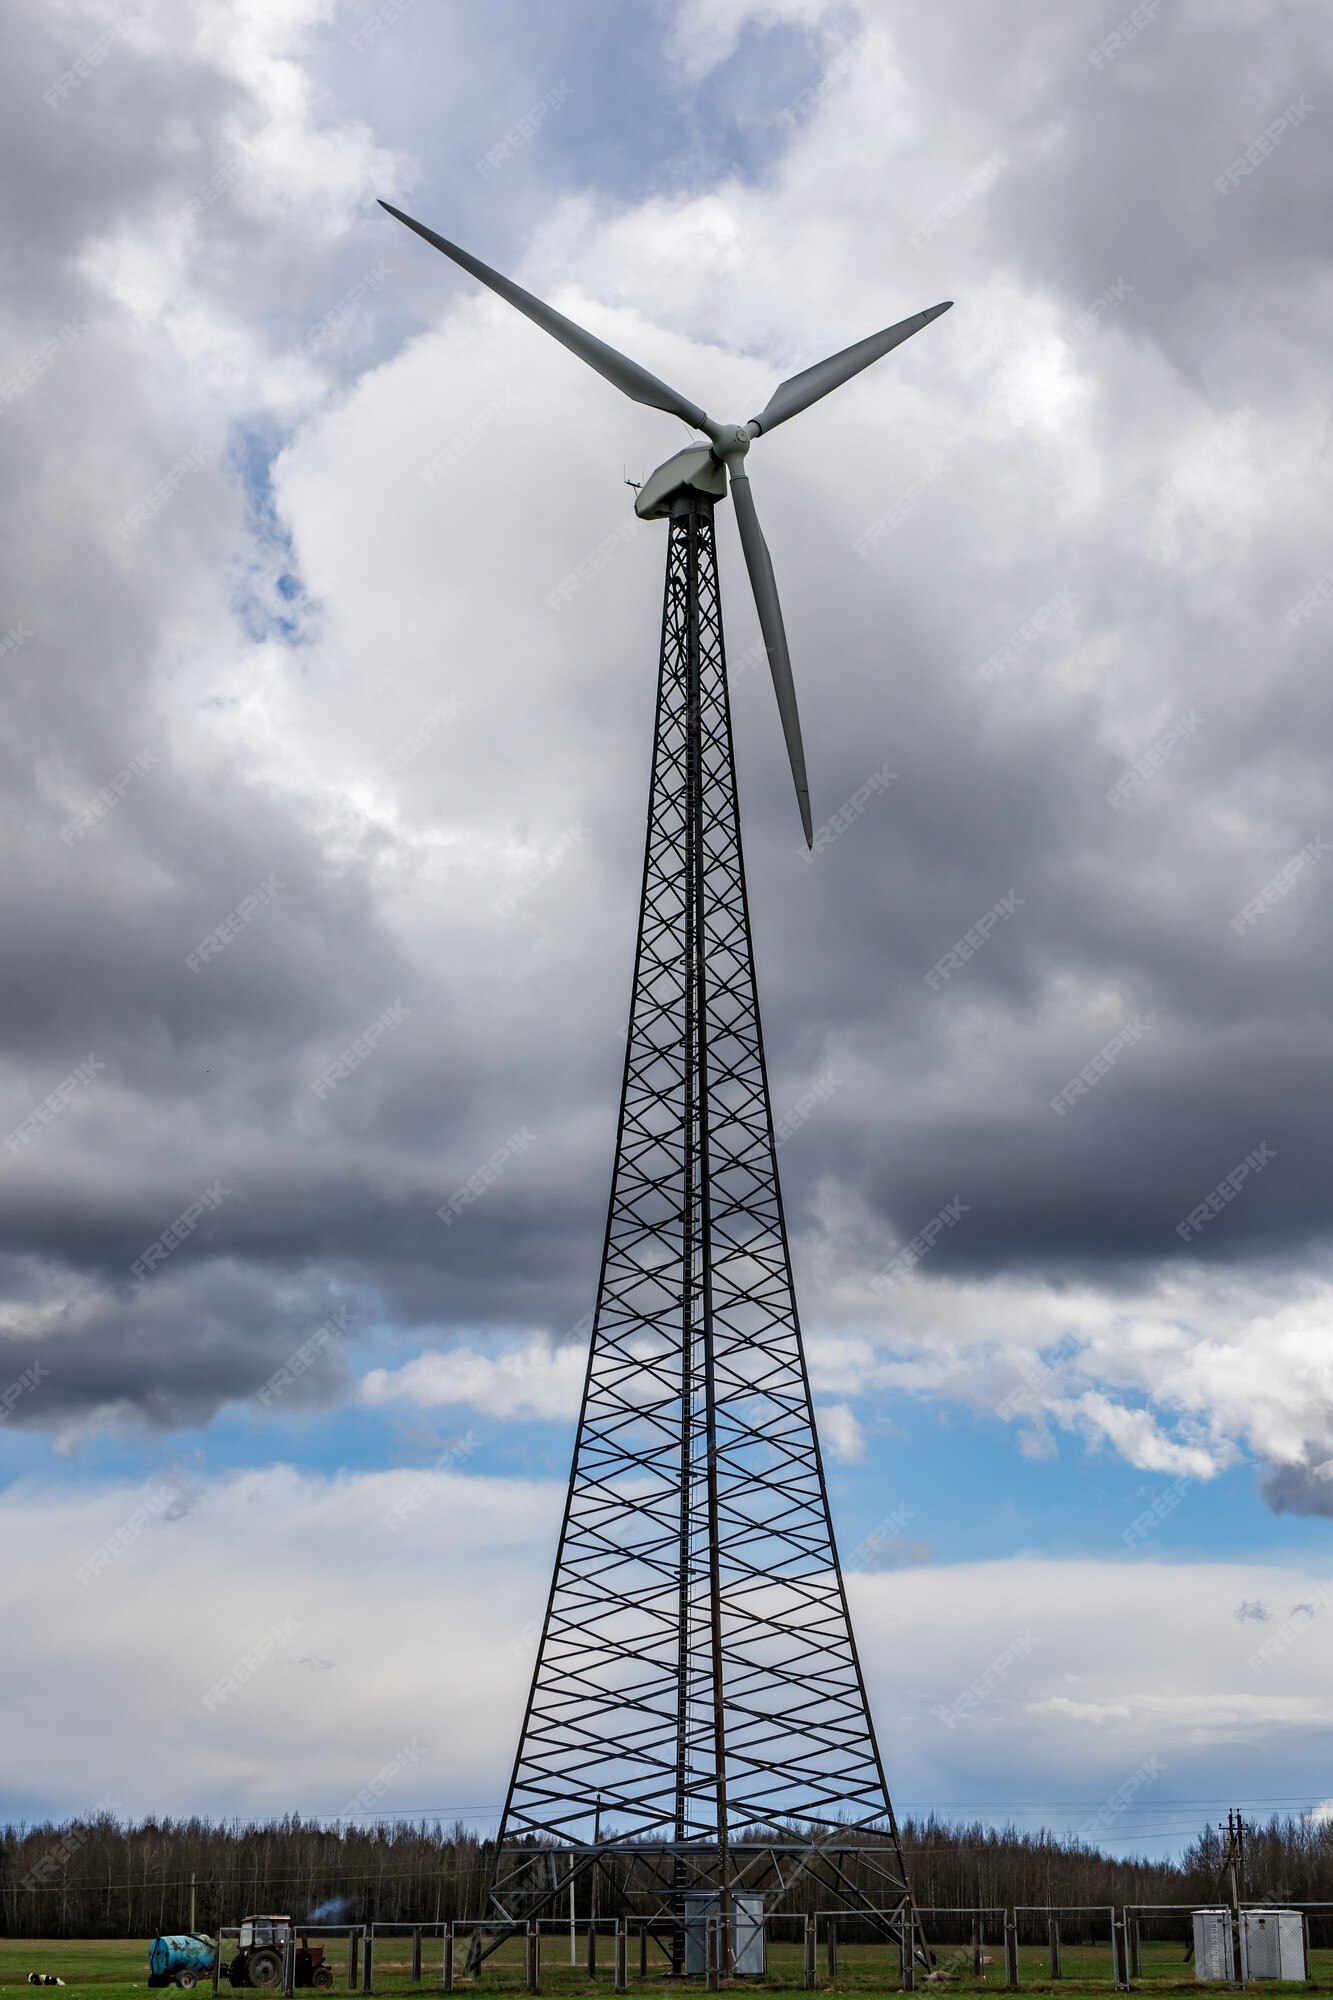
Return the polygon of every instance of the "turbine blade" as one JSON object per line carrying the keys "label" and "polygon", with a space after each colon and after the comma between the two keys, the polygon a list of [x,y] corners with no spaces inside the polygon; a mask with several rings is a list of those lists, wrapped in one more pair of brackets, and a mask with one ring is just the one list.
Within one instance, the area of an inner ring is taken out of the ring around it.
{"label": "turbine blade", "polygon": [[921,312],[859,342],[785,380],[777,387],[763,412],[751,422],[763,434],[810,406],[950,309],[951,300]]}
{"label": "turbine blade", "polygon": [[748,477],[740,470],[731,470],[731,490],[741,542],[756,603],[795,785],[807,847],[812,848],[812,822],[802,740],[789,652],[770,555],[756,513]]}
{"label": "turbine blade", "polygon": [[676,416],[690,426],[708,431],[710,423],[704,411],[669,385],[475,257],[381,199],[379,205],[516,308],[635,401]]}

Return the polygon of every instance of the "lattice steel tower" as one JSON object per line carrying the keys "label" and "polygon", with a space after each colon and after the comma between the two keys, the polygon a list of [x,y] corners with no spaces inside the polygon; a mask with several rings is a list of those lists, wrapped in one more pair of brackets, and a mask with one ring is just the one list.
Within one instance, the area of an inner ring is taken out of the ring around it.
{"label": "lattice steel tower", "polygon": [[[399,217],[636,399],[673,412],[709,436],[661,465],[638,493],[637,513],[668,520],[667,570],[646,849],[629,1029],[606,1238],[570,1484],[543,1629],[497,1844],[489,1907],[502,1926],[562,1913],[570,1888],[587,1876],[602,1885],[602,1910],[627,1910],[655,1930],[678,1970],[685,1960],[686,1911],[716,1910],[723,1961],[735,1943],[734,1899],[755,1896],[768,1908],[813,1874],[820,1904],[864,1913],[918,1956],[922,1950],[836,1552],[797,1313],[776,1161],[742,853],[714,540],[714,507],[730,490],[777,694],[808,842],[811,817],[788,652],[773,575],[743,464],[752,440],[820,398],[945,310],[919,314],[786,381],[748,426],[727,426],[497,273],[406,216]],[[473,1968],[504,1932],[474,1943]]]}

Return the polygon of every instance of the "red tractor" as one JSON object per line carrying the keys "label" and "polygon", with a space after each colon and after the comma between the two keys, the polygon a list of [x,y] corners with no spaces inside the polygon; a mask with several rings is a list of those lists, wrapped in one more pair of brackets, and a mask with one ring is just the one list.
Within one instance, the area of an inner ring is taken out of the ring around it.
{"label": "red tractor", "polygon": [[[225,1969],[232,1987],[274,1988],[282,1985],[285,1955],[292,1933],[291,1918],[286,1915],[255,1915],[245,1918],[240,1927],[237,1952]],[[310,1947],[304,1935],[295,1952],[294,1983],[296,1987],[330,1988],[333,1983],[333,1970],[325,1963],[323,1947]]]}

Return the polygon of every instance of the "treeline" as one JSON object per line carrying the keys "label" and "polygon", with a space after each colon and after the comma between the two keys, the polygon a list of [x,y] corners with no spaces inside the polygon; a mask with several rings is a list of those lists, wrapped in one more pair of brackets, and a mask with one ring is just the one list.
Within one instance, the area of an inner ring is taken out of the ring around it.
{"label": "treeline", "polygon": [[[192,1878],[197,1927],[211,1932],[252,1912],[282,1911],[305,1923],[432,1922],[467,1919],[481,1914],[493,1848],[461,1824],[450,1828],[428,1821],[339,1828],[293,1817],[263,1824],[217,1823],[196,1818],[125,1824],[106,1814],[62,1825],[6,1826],[0,1834],[0,1929],[13,1937],[145,1937],[189,1926]],[[913,1892],[922,1906],[967,1908],[1209,1902],[1217,1897],[1222,1854],[1218,1833],[1208,1827],[1176,1861],[1113,1857],[1080,1839],[930,1818],[903,1822],[902,1832]],[[1333,1901],[1333,1823],[1277,1817],[1246,1830],[1246,1900]],[[786,1908],[800,1909],[823,1901],[813,1876],[799,1882]]]}

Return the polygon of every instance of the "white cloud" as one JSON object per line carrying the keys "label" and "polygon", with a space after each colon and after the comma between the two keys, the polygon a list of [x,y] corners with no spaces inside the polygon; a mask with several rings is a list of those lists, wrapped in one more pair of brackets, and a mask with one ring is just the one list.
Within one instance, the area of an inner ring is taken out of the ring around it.
{"label": "white cloud", "polygon": [[[316,1478],[280,1468],[201,1483],[183,1513],[156,1504],[115,1561],[85,1587],[75,1573],[144,1506],[143,1488],[56,1492],[29,1484],[0,1498],[0,1528],[7,1548],[6,1609],[0,1656],[8,1713],[7,1792],[68,1813],[109,1791],[129,1811],[339,1811],[406,1741],[418,1737],[424,1754],[384,1809],[494,1807],[508,1773],[559,1519],[560,1485],[480,1475],[470,1468],[441,1473],[395,1531],[384,1516],[421,1484],[412,1470]],[[1163,1758],[1162,1796],[1193,1800],[1216,1795],[1219,1751],[1233,1774],[1253,1758],[1263,1795],[1300,1796],[1316,1746],[1333,1728],[1326,1617],[1302,1621],[1295,1639],[1258,1673],[1250,1664],[1266,1630],[1237,1624],[1232,1609],[1244,1597],[1286,1604],[1320,1596],[1317,1573],[1257,1563],[1181,1565],[1017,1559],[848,1575],[849,1594],[894,1791],[904,1804],[967,1800],[1083,1802],[1103,1796],[1153,1753]],[[939,1715],[1026,1633],[990,1692],[948,1726]],[[211,1709],[204,1701],[250,1648],[263,1653],[261,1665]]]}
{"label": "white cloud", "polygon": [[1333,1446],[1333,1285],[1319,1274],[1219,1272],[1195,1268],[1146,1276],[1113,1292],[1090,1284],[1050,1285],[1002,1275],[967,1281],[920,1274],[894,1289],[891,1331],[872,1329],[851,1285],[842,1286],[841,1313],[865,1330],[815,1333],[810,1340],[812,1379],[823,1393],[889,1390],[956,1398],[1014,1425],[1034,1424],[1108,1445],[1134,1467],[1206,1481],[1246,1451],[1273,1465],[1301,1465],[1313,1439]]}
{"label": "white cloud", "polygon": [[815,1415],[821,1442],[832,1458],[844,1463],[860,1463],[865,1457],[866,1440],[863,1429],[850,1405],[844,1401],[817,1407]]}
{"label": "white cloud", "polygon": [[483,1352],[463,1346],[424,1354],[392,1370],[371,1370],[362,1381],[362,1399],[373,1406],[402,1401],[424,1407],[466,1405],[483,1414],[502,1419],[548,1419],[567,1422],[577,1415],[587,1363],[586,1344],[577,1341],[557,1346],[543,1336],[534,1336],[520,1348]]}

